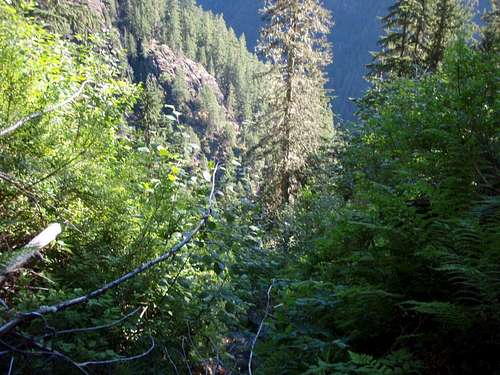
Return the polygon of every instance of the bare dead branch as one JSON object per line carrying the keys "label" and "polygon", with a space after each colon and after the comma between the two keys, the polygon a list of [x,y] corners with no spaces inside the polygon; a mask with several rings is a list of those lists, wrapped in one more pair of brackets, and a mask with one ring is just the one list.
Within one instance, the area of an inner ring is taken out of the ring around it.
{"label": "bare dead branch", "polygon": [[150,336],[151,344],[150,348],[148,350],[141,354],[129,357],[119,358],[109,360],[97,361],[91,361],[80,363],[77,364],[82,367],[93,366],[97,366],[113,364],[118,363],[128,362],[140,359],[145,357],[151,353],[154,349],[155,347],[155,343],[154,339]]}
{"label": "bare dead branch", "polygon": [[38,273],[32,270],[29,270],[30,274],[31,274],[39,278],[44,280],[50,284],[52,285],[56,285],[56,282],[47,277],[40,273]]}
{"label": "bare dead branch", "polygon": [[3,172],[0,171],[0,179],[10,184],[20,191],[25,195],[30,198],[37,201],[37,197],[33,193],[28,190],[21,184],[13,178],[7,174]]}
{"label": "bare dead branch", "polygon": [[56,332],[55,328],[51,326],[50,325],[48,321],[45,316],[44,316],[40,314],[36,314],[36,316],[42,320],[44,324],[44,328],[46,332],[51,332],[52,335],[55,331]]}
{"label": "bare dead branch", "polygon": [[9,307],[5,301],[1,298],[0,299],[0,304],[4,309],[8,310],[9,308]]}
{"label": "bare dead branch", "polygon": [[18,254],[4,267],[0,271],[0,285],[4,282],[9,275],[16,272],[25,266],[28,262],[41,255],[41,250],[53,241],[55,240],[62,230],[61,225],[57,223],[54,223],[49,225],[46,229],[39,234],[25,246],[19,250],[17,250]]}
{"label": "bare dead branch", "polygon": [[175,366],[175,362],[172,359],[167,348],[165,346],[165,352],[169,361],[173,367],[176,374],[177,375],[179,375],[179,372],[176,365]]}
{"label": "bare dead branch", "polygon": [[107,324],[92,327],[80,328],[71,329],[56,331],[53,333],[42,336],[43,340],[44,339],[55,336],[59,336],[67,334],[87,333],[109,328],[111,328],[120,324],[134,315],[142,308],[140,306],[118,320],[112,322]]}
{"label": "bare dead branch", "polygon": [[83,375],[89,375],[89,373],[83,368],[77,364],[77,363],[67,356],[59,352],[42,346],[36,343],[32,344],[38,349],[42,349],[39,351],[22,350],[12,346],[1,340],[0,339],[0,344],[6,348],[13,353],[18,353],[26,355],[42,356],[57,357],[71,365],[80,371]]}
{"label": "bare dead branch", "polygon": [[138,275],[152,268],[175,255],[192,240],[195,235],[205,226],[212,214],[215,195],[215,190],[216,176],[218,169],[218,164],[213,171],[211,191],[208,200],[208,207],[193,230],[184,235],[184,239],[158,257],[141,265],[133,270],[93,291],[85,295],[77,297],[49,306],[41,306],[36,310],[31,312],[19,314],[14,318],[0,326],[0,337],[7,334],[21,324],[35,319],[48,314],[53,314],[67,309],[74,306],[86,303],[92,299],[96,299],[110,290],[113,289]]}
{"label": "bare dead branch", "polygon": [[12,373],[14,361],[15,358],[12,354],[9,366],[8,375],[11,375]]}
{"label": "bare dead branch", "polygon": [[19,120],[10,126],[0,131],[0,137],[6,136],[15,131],[30,121],[49,113],[57,110],[69,104],[75,100],[81,95],[85,87],[90,81],[85,81],[76,92],[66,99],[59,103],[48,107],[45,109],[31,114],[24,118]]}
{"label": "bare dead branch", "polygon": [[270,285],[267,291],[267,300],[264,317],[263,317],[258,329],[258,330],[252,342],[251,348],[248,365],[248,371],[249,375],[253,375],[252,370],[252,362],[254,351],[255,346],[258,338],[262,330],[265,321],[269,314],[270,307],[271,293],[272,288],[274,283],[274,280]]}

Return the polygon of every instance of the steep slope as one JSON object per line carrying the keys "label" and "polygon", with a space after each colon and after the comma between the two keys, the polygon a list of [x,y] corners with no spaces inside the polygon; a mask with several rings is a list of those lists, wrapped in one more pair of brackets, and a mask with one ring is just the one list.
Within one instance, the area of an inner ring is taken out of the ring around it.
{"label": "steep slope", "polygon": [[150,72],[155,73],[158,77],[162,77],[162,81],[167,84],[173,81],[179,74],[185,77],[186,86],[191,100],[197,97],[200,93],[203,87],[208,87],[215,95],[220,105],[223,104],[224,97],[216,80],[213,76],[209,74],[203,66],[188,58],[179,53],[175,53],[171,48],[166,45],[154,41],[149,47],[147,53],[150,66],[149,67]]}
{"label": "steep slope", "polygon": [[[257,100],[249,84],[252,73],[259,64],[256,58],[247,51],[244,39],[238,39],[233,31],[227,27],[223,20],[205,12],[189,1],[169,0],[151,0],[145,1],[129,0],[104,2],[100,0],[85,2],[70,0],[61,1],[45,0],[40,3],[34,13],[50,29],[72,40],[91,35],[97,42],[95,48],[102,48],[115,57],[114,63],[125,77],[134,82],[146,82],[151,75],[159,82],[164,92],[164,105],[174,105],[183,112],[180,120],[194,130],[196,135],[201,141],[204,154],[210,157],[230,158],[236,148],[239,127],[254,111]],[[139,113],[133,120],[140,118]]]}

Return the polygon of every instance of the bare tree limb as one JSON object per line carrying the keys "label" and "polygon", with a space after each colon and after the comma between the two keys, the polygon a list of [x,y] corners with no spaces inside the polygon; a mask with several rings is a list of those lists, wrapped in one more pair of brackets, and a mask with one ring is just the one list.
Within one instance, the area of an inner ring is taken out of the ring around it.
{"label": "bare tree limb", "polygon": [[15,357],[12,354],[9,366],[8,375],[11,375],[13,369],[13,365]]}
{"label": "bare tree limb", "polygon": [[8,310],[9,308],[9,307],[5,301],[1,298],[0,299],[0,304],[4,309]]}
{"label": "bare tree limb", "polygon": [[61,225],[57,223],[54,223],[49,225],[46,229],[39,234],[25,246],[19,250],[15,251],[19,254],[10,261],[0,271],[0,285],[4,282],[8,276],[22,268],[29,262],[40,255],[42,249],[55,240],[62,230]]}
{"label": "bare tree limb", "polygon": [[75,100],[81,95],[85,87],[90,81],[85,81],[76,92],[66,99],[59,103],[48,107],[45,109],[31,114],[19,120],[10,126],[0,131],[0,137],[6,136],[15,131],[30,121],[37,118],[49,113],[57,110],[69,104]]}
{"label": "bare tree limb", "polygon": [[175,366],[175,362],[172,359],[167,348],[165,346],[165,352],[169,361],[173,367],[176,374],[177,375],[179,375],[179,372],[176,365]]}
{"label": "bare tree limb", "polygon": [[163,262],[176,254],[193,239],[193,238],[206,224],[212,213],[215,195],[215,188],[216,176],[218,169],[218,164],[214,170],[212,178],[212,185],[210,195],[208,199],[208,206],[206,211],[193,230],[184,235],[184,239],[158,257],[141,265],[133,270],[93,291],[85,295],[71,299],[49,306],[41,306],[35,311],[19,314],[14,318],[0,326],[0,337],[6,335],[22,323],[27,322],[48,314],[53,314],[67,309],[73,306],[86,303],[92,299],[96,299],[110,290],[115,288],[125,282]]}
{"label": "bare tree limb", "polygon": [[142,308],[138,307],[124,316],[118,320],[113,321],[110,323],[102,325],[92,327],[80,328],[70,329],[58,331],[53,331],[55,332],[39,337],[45,339],[56,336],[62,336],[60,335],[70,334],[87,333],[109,328],[111,328],[120,324],[134,315]]}
{"label": "bare tree limb", "polygon": [[262,330],[265,320],[269,314],[270,307],[271,293],[272,288],[274,283],[274,280],[270,285],[267,291],[267,300],[264,317],[263,317],[258,329],[258,330],[252,342],[251,348],[248,365],[248,371],[249,375],[253,375],[252,370],[252,362],[254,353],[254,349],[258,338]]}
{"label": "bare tree limb", "polygon": [[0,171],[0,179],[12,185],[21,192],[28,197],[34,200],[37,200],[37,197],[33,193],[28,190],[21,184],[13,178],[7,174],[3,172]]}
{"label": "bare tree limb", "polygon": [[90,375],[85,369],[70,358],[63,354],[57,351],[46,348],[38,344],[34,343],[34,344],[37,349],[41,349],[41,351],[34,351],[24,350],[18,349],[12,346],[1,340],[0,339],[0,344],[8,349],[12,352],[28,355],[43,356],[50,356],[57,357],[68,363],[79,370],[83,375]]}
{"label": "bare tree limb", "polygon": [[81,367],[94,366],[107,365],[117,363],[127,362],[132,361],[143,358],[150,354],[154,349],[155,347],[155,343],[154,339],[150,336],[151,344],[151,345],[149,349],[145,352],[138,355],[133,356],[129,357],[112,359],[110,360],[96,361],[91,361],[80,363],[77,364]]}
{"label": "bare tree limb", "polygon": [[29,270],[30,273],[35,276],[46,281],[50,284],[52,285],[56,285],[56,282],[47,277],[40,273],[38,273],[32,270]]}

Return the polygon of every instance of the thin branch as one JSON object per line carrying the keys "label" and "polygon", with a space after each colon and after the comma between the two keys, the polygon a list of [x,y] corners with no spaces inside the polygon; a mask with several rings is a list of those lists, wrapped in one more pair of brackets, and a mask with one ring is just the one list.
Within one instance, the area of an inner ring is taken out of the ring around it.
{"label": "thin branch", "polygon": [[187,369],[189,373],[189,375],[193,375],[192,372],[189,362],[187,358],[186,351],[185,353],[184,343],[186,338],[184,337],[182,337],[181,345],[182,349],[182,353],[183,359],[186,365]]}
{"label": "thin branch", "polygon": [[202,358],[201,354],[198,350],[192,338],[191,333],[191,328],[189,323],[190,322],[186,320],[187,330],[188,339],[190,343],[192,348],[197,356],[200,358]]}
{"label": "thin branch", "polygon": [[211,337],[207,337],[212,347],[216,354],[216,356],[217,366],[222,367],[224,367],[224,363],[222,361],[220,357],[220,354],[218,346],[214,344]]}
{"label": "thin branch", "polygon": [[128,362],[140,359],[145,357],[151,353],[154,349],[155,347],[155,343],[154,339],[150,336],[151,344],[150,348],[145,352],[141,354],[129,357],[112,359],[111,360],[95,361],[91,361],[80,363],[77,364],[82,367],[93,366],[97,366],[113,364],[117,363]]}
{"label": "thin branch", "polygon": [[86,333],[93,332],[99,330],[110,328],[116,326],[120,324],[134,315],[142,308],[140,306],[118,320],[112,322],[107,324],[91,327],[71,329],[58,331],[53,332],[53,333],[42,336],[41,338],[45,339],[51,337],[63,335],[67,334]]}
{"label": "thin branch", "polygon": [[[0,179],[5,181],[9,183],[13,186],[24,195],[29,198],[33,200],[35,204],[39,203],[45,207],[51,208],[53,210],[57,212],[58,208],[46,202],[41,198],[34,193],[29,191],[20,183],[12,178],[12,177],[5,173],[0,171]],[[64,224],[71,226],[75,230],[81,234],[83,234],[81,230],[79,229],[72,223],[60,214],[58,216],[64,220]],[[69,212],[67,209],[61,208],[64,211]],[[52,195],[51,198],[55,199]]]}
{"label": "thin branch", "polygon": [[56,330],[51,326],[50,325],[45,317],[46,316],[44,316],[40,314],[36,314],[37,317],[41,319],[44,323],[45,332],[46,331],[51,332],[52,335]]}
{"label": "thin branch", "polygon": [[85,86],[89,83],[89,81],[85,81],[76,92],[69,97],[63,101],[57,104],[50,106],[45,109],[31,114],[16,122],[10,126],[5,129],[0,130],[0,137],[6,136],[15,131],[30,121],[37,118],[49,113],[57,110],[69,104],[75,100],[81,95],[84,90]]}
{"label": "thin branch", "polygon": [[66,168],[83,155],[88,150],[82,150],[73,157],[68,160],[61,165],[50,172],[36,181],[30,184],[29,188],[33,188],[33,187],[50,178],[57,174]]}
{"label": "thin branch", "polygon": [[248,365],[248,371],[249,375],[253,375],[252,370],[252,362],[254,351],[255,345],[260,334],[262,330],[265,320],[269,314],[270,301],[271,297],[271,292],[274,282],[274,280],[270,285],[267,291],[267,300],[264,317],[263,317],[258,329],[258,330],[252,342],[251,348]]}
{"label": "thin branch", "polygon": [[11,358],[9,366],[8,375],[11,375],[12,373],[14,361],[15,358],[13,354],[11,357]]}
{"label": "thin branch", "polygon": [[38,273],[32,270],[29,270],[29,272],[35,276],[40,278],[46,281],[50,284],[52,285],[56,285],[56,282],[55,282],[49,278],[40,273]]}
{"label": "thin branch", "polygon": [[28,190],[21,184],[15,180],[9,175],[5,173],[0,171],[0,179],[12,185],[17,189],[30,198],[34,200],[37,200],[37,196]]}
{"label": "thin branch", "polygon": [[7,348],[11,352],[13,352],[27,355],[46,356],[54,356],[59,358],[70,364],[74,367],[78,369],[79,371],[85,375],[89,375],[89,373],[78,364],[70,358],[63,354],[57,351],[49,349],[40,345],[36,343],[32,343],[39,349],[42,351],[35,351],[21,350],[13,347],[0,339],[0,344]]}
{"label": "thin branch", "polygon": [[5,301],[5,299],[4,301],[1,297],[0,300],[0,304],[4,309],[9,310],[9,307]]}
{"label": "thin branch", "polygon": [[208,220],[212,213],[215,195],[215,189],[216,175],[218,168],[218,164],[213,171],[212,184],[211,192],[209,197],[207,210],[193,230],[189,232],[185,235],[183,240],[178,243],[169,250],[158,257],[141,265],[133,270],[93,291],[85,295],[70,299],[51,306],[41,306],[36,310],[31,312],[19,314],[13,319],[0,326],[0,337],[7,334],[21,324],[47,314],[53,314],[67,309],[73,306],[82,304],[97,298],[127,281],[144,272],[154,267],[178,253],[183,247],[187,245],[200,230],[205,227]]}
{"label": "thin branch", "polygon": [[165,352],[169,361],[172,365],[175,371],[176,375],[180,375],[179,374],[176,364],[175,366],[175,362],[172,359],[167,348],[165,346]]}

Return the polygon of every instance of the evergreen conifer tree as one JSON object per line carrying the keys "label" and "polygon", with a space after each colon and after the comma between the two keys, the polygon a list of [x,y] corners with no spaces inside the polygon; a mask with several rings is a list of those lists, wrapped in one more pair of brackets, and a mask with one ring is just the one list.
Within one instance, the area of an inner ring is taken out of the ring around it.
{"label": "evergreen conifer tree", "polygon": [[395,76],[399,77],[410,76],[419,64],[421,56],[424,51],[423,40],[424,40],[427,5],[428,0],[399,0],[389,8],[389,13],[382,20],[386,33],[379,41],[379,45],[382,47],[381,51],[374,53],[374,62],[369,65],[370,75],[376,77],[381,77]]}
{"label": "evergreen conifer tree", "polygon": [[399,0],[389,8],[389,13],[382,20],[386,33],[378,42],[382,50],[373,54],[374,62],[368,65],[371,78],[407,77],[415,75],[415,72],[422,68],[422,59],[426,52],[425,44],[427,28],[426,22],[428,14],[428,6],[429,0]]}
{"label": "evergreen conifer tree", "polygon": [[144,133],[144,140],[146,147],[150,147],[154,136],[159,130],[162,120],[162,115],[164,96],[163,91],[159,86],[156,78],[150,74],[147,78],[141,102],[142,126]]}
{"label": "evergreen conifer tree", "polygon": [[211,89],[207,86],[203,86],[199,95],[199,113],[202,117],[205,123],[206,129],[205,133],[209,138],[217,134],[221,127],[222,126],[223,116],[221,109],[216,97]]}
{"label": "evergreen conifer tree", "polygon": [[184,105],[189,101],[190,97],[189,91],[186,82],[186,78],[182,71],[178,70],[173,81],[171,88],[172,98],[175,104],[180,108]]}
{"label": "evergreen conifer tree", "polygon": [[226,107],[229,113],[234,115],[236,112],[237,108],[237,104],[236,91],[232,83],[230,83],[229,86],[228,93],[226,97]]}
{"label": "evergreen conifer tree", "polygon": [[450,42],[454,41],[460,33],[466,31],[472,14],[472,2],[460,0],[435,0],[432,5],[431,9],[431,13],[428,20],[430,33],[429,38],[429,49],[427,62],[426,64],[429,69],[433,71],[436,69],[443,58],[445,49],[450,45]]}
{"label": "evergreen conifer tree", "polygon": [[260,143],[262,152],[266,155],[266,179],[268,201],[275,208],[283,207],[292,201],[300,184],[300,176],[308,160],[319,148],[325,135],[332,126],[329,106],[325,96],[324,86],[326,81],[323,69],[330,62],[331,56],[330,49],[326,37],[332,23],[330,13],[316,0],[268,0],[262,10],[266,23],[261,32],[258,50],[273,66],[273,72],[270,77],[274,86],[269,98],[270,112],[266,118],[263,138]]}
{"label": "evergreen conifer tree", "polygon": [[172,49],[176,50],[180,50],[181,48],[182,35],[181,34],[181,21],[179,5],[179,0],[168,0],[166,8],[166,25],[165,30],[167,34],[165,37],[167,43]]}
{"label": "evergreen conifer tree", "polygon": [[415,77],[421,72],[436,69],[443,57],[444,51],[462,30],[466,30],[470,16],[470,5],[468,1],[458,0],[399,0],[390,7],[387,15],[382,20],[385,30],[385,34],[379,41],[382,50],[373,54],[373,62],[368,65],[370,78],[374,83],[378,80],[399,77]]}
{"label": "evergreen conifer tree", "polygon": [[486,14],[484,18],[486,23],[482,31],[483,37],[482,43],[482,47],[484,50],[498,53],[500,48],[500,6],[493,1],[492,4],[492,8],[490,12]]}

